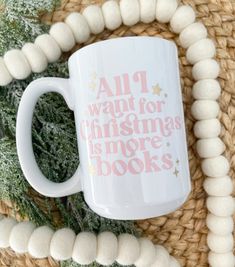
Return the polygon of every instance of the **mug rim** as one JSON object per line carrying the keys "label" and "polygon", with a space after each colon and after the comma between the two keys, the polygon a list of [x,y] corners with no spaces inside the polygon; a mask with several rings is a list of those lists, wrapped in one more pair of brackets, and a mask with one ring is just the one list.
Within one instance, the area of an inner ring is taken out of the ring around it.
{"label": "mug rim", "polygon": [[124,37],[120,37],[103,40],[93,43],[86,45],[82,47],[76,51],[72,54],[70,56],[68,60],[68,64],[70,64],[70,63],[74,57],[78,55],[82,52],[87,49],[89,49],[96,46],[103,45],[103,43],[114,42],[121,40],[134,39],[138,40],[143,39],[141,40],[145,39],[146,41],[151,39],[151,40],[155,39],[155,40],[157,39],[162,41],[169,45],[173,45],[176,50],[178,51],[178,49],[174,41],[159,37],[153,36],[126,36]]}

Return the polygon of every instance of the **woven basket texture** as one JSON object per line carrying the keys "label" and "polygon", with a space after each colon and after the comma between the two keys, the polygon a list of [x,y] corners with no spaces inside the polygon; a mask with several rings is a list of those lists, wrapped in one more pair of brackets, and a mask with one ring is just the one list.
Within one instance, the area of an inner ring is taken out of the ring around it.
{"label": "woven basket texture", "polygon": [[[166,39],[174,40],[178,47],[180,65],[181,79],[186,125],[189,157],[192,186],[192,191],[187,201],[182,208],[166,216],[135,222],[141,231],[143,236],[146,236],[155,243],[164,245],[172,255],[176,257],[183,266],[191,267],[198,266],[203,267],[208,265],[207,257],[208,251],[206,240],[208,231],[205,222],[207,211],[205,202],[207,196],[203,189],[203,182],[205,178],[201,171],[200,160],[196,152],[195,147],[196,140],[193,134],[193,130],[194,120],[191,115],[190,110],[193,100],[191,93],[193,82],[191,71],[191,67],[186,60],[185,55],[186,50],[179,46],[178,36],[171,32],[169,24],[162,24],[155,22],[149,24],[139,23],[132,27],[122,26],[113,32],[106,30],[102,33],[96,36],[92,36],[86,44],[102,40],[124,36],[160,36]],[[235,149],[234,145],[235,127],[235,0],[183,0],[182,3],[191,5],[197,13],[197,20],[202,21],[208,29],[209,36],[214,40],[217,48],[217,53],[216,57],[220,64],[221,68],[219,79],[222,89],[222,94],[219,101],[221,109],[219,116],[222,126],[221,138],[226,143],[226,150],[225,155],[230,160],[231,166],[230,174],[235,183]],[[0,266],[21,267],[29,266],[52,267],[59,266],[58,263],[51,259],[37,260],[31,258],[28,254],[17,255],[9,249],[7,250],[0,250]],[[101,4],[105,1],[99,0],[64,0],[59,8],[52,13],[43,15],[42,20],[49,24],[59,21],[63,21],[66,16],[71,12],[76,11],[82,11],[87,5],[94,4]],[[0,213],[18,217],[17,213],[13,212],[12,203],[6,202],[0,202]],[[77,45],[72,52],[80,48],[82,45]],[[70,53],[64,56],[68,57]],[[40,202],[40,198],[36,198]]]}

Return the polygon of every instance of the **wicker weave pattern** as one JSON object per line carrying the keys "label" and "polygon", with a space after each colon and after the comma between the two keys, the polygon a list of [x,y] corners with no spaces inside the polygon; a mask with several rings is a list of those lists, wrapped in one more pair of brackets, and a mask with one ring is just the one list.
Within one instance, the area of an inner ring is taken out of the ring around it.
{"label": "wicker weave pattern", "polygon": [[[207,259],[207,255],[208,249],[206,243],[207,229],[205,224],[205,220],[207,212],[205,205],[206,194],[203,189],[202,185],[204,178],[200,168],[200,161],[195,150],[195,138],[192,130],[194,121],[190,113],[190,108],[193,101],[191,94],[191,89],[193,82],[191,71],[191,67],[187,62],[185,58],[185,50],[179,47],[179,53],[181,76],[181,81],[184,103],[186,122],[190,167],[192,182],[192,192],[188,200],[181,209],[167,216],[137,222],[137,226],[142,230],[142,234],[146,236],[155,242],[162,244],[167,247],[170,253],[178,258],[183,266],[191,267],[196,266],[208,266]],[[202,21],[208,28],[209,36],[215,41],[217,48],[217,59],[220,63],[221,68],[220,79],[222,90],[222,95],[220,99],[221,112],[219,116],[222,123],[222,131],[221,136],[227,148],[225,153],[231,163],[231,170],[230,175],[235,179],[234,166],[235,168],[235,148],[233,144],[233,136],[235,136],[235,60],[235,0],[183,0],[182,3],[192,5],[197,14],[197,19]],[[164,38],[173,40],[178,44],[178,37],[170,31],[169,25],[161,24],[154,22],[151,24],[146,24],[140,23],[130,28],[123,26],[113,32],[106,30],[98,36],[92,36],[88,43],[115,37],[136,35],[161,36]],[[105,1],[99,0],[63,0],[60,8],[54,11],[53,14],[46,14],[41,19],[49,24],[58,21],[62,21],[70,11],[81,11],[85,6],[96,3],[100,4]],[[0,251],[0,266],[44,266],[59,266],[55,262],[50,259],[46,260],[32,260],[28,255],[16,256],[11,250]],[[0,212],[6,214],[12,214],[11,203],[0,203]],[[81,46],[77,45],[73,51],[77,50]]]}

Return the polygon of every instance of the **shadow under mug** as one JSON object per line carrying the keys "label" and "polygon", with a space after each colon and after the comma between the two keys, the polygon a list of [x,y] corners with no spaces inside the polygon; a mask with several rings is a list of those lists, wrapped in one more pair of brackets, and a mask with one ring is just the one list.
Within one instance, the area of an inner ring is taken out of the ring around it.
{"label": "shadow under mug", "polygon": [[[98,42],[87,46],[74,53],[69,60],[70,79],[54,78],[42,78],[31,82],[24,92],[19,107],[17,116],[16,135],[17,148],[19,159],[24,175],[33,188],[45,196],[60,197],[83,191],[86,202],[93,211],[102,216],[114,219],[143,219],[162,215],[174,211],[185,201],[191,189],[182,99],[180,84],[177,48],[174,43],[160,38],[152,37],[125,37]],[[33,112],[38,99],[41,95],[49,92],[56,92],[62,95],[70,109],[74,111],[80,160],[80,164],[74,175],[67,181],[60,183],[49,181],[42,173],[36,162],[32,146],[32,122]]]}

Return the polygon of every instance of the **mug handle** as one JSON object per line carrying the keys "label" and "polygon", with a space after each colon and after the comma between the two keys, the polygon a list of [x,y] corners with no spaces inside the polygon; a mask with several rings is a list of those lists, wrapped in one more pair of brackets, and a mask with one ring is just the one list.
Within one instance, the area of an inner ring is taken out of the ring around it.
{"label": "mug handle", "polygon": [[42,173],[35,159],[32,143],[32,122],[34,109],[38,99],[42,95],[49,92],[57,92],[63,96],[69,108],[73,111],[74,107],[73,99],[69,83],[69,79],[55,78],[40,78],[30,83],[24,92],[19,105],[17,116],[16,131],[16,143],[18,155],[22,170],[30,185],[37,191],[43,195],[51,197],[61,197],[76,193],[77,192],[82,191],[81,180],[81,170],[79,165],[73,176],[67,181],[60,183],[56,183],[49,180]]}

